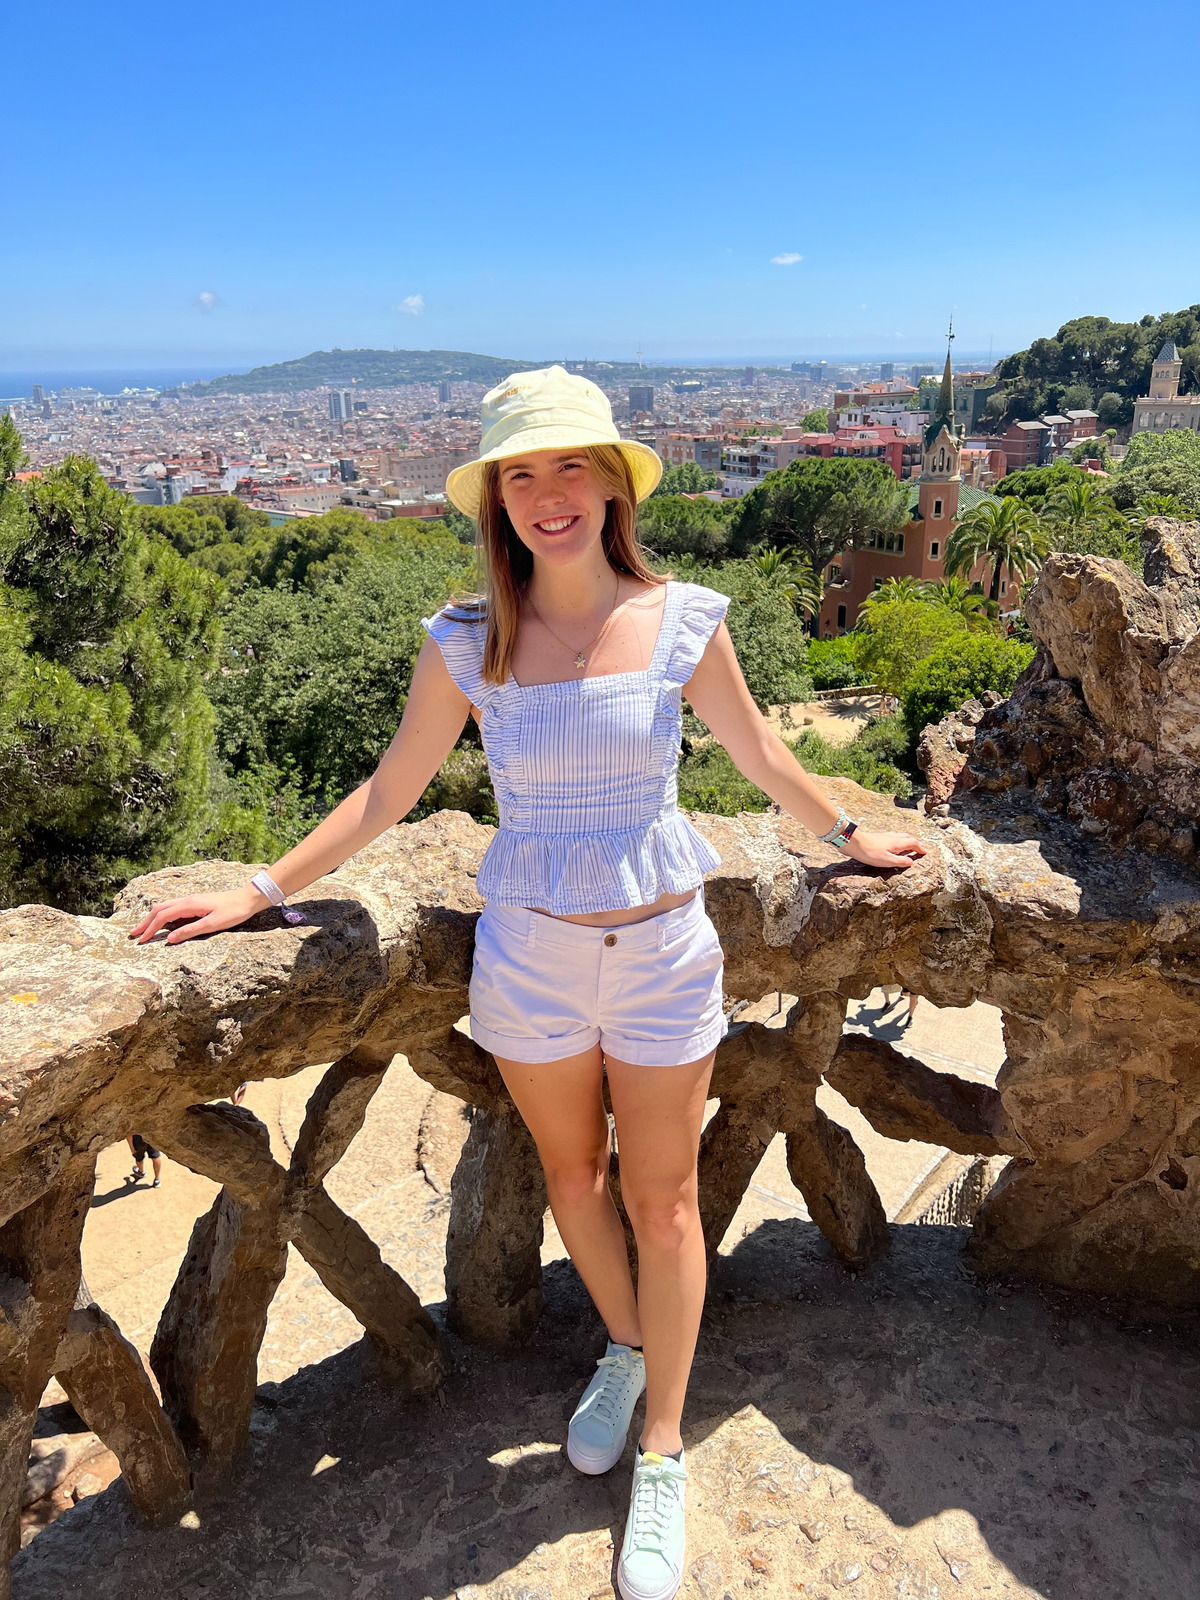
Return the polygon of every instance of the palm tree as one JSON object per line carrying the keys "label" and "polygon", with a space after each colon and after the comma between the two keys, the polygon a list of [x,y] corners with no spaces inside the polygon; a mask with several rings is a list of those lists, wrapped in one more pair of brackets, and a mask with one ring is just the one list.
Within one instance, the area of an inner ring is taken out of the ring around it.
{"label": "palm tree", "polygon": [[815,573],[807,558],[798,559],[779,549],[768,549],[748,559],[756,582],[783,595],[799,614],[810,616],[818,614],[823,598],[823,579],[821,573]]}
{"label": "palm tree", "polygon": [[1098,486],[1083,477],[1077,477],[1058,489],[1048,500],[1045,513],[1056,547],[1067,550],[1087,550],[1094,547],[1095,534],[1111,531],[1115,519],[1113,502]]}
{"label": "palm tree", "polygon": [[992,570],[989,599],[998,602],[1001,573],[1004,568],[1022,581],[1038,570],[1050,547],[1039,519],[1016,497],[1006,497],[998,502],[991,500],[979,504],[965,515],[947,539],[944,555],[944,570],[949,575],[961,574],[967,578],[979,559],[991,560]]}
{"label": "palm tree", "polygon": [[865,598],[863,605],[867,607],[878,604],[901,601],[923,601],[926,597],[924,584],[912,575],[889,578]]}
{"label": "palm tree", "polygon": [[1148,494],[1137,502],[1135,509],[1127,514],[1126,520],[1134,536],[1140,535],[1143,524],[1151,517],[1164,517],[1182,520],[1191,520],[1195,514],[1192,508],[1176,496],[1169,494]]}
{"label": "palm tree", "polygon": [[974,590],[963,577],[956,575],[924,586],[924,596],[930,603],[962,616],[970,629],[975,630],[988,627],[990,621],[982,595]]}

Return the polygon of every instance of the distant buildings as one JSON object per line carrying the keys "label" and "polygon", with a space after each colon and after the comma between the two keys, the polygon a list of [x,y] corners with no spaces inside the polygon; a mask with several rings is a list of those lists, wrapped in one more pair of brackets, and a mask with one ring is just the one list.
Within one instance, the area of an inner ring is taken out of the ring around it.
{"label": "distant buildings", "polygon": [[884,382],[889,382],[893,380],[894,376],[894,363],[888,362],[880,363],[879,374],[880,380]]}
{"label": "distant buildings", "polygon": [[334,390],[329,393],[328,403],[330,419],[335,422],[343,422],[352,420],[354,414],[352,397],[349,390]]}
{"label": "distant buildings", "polygon": [[638,385],[628,387],[628,404],[630,416],[643,415],[651,415],[654,411],[654,388],[650,385]]}
{"label": "distant buildings", "polygon": [[1200,431],[1200,392],[1181,396],[1179,390],[1182,368],[1182,362],[1174,342],[1167,339],[1153,363],[1149,395],[1135,400],[1133,434],[1149,431],[1163,433],[1181,429]]}
{"label": "distant buildings", "polygon": [[439,404],[450,404],[452,401],[452,385],[450,381],[441,381],[438,386],[438,400]]}
{"label": "distant buildings", "polygon": [[[943,580],[946,543],[963,512],[997,497],[963,483],[961,468],[964,440],[954,421],[953,384],[949,354],[932,416],[920,440],[921,469],[919,478],[909,486],[910,518],[901,528],[874,537],[866,547],[846,551],[825,570],[826,589],[818,620],[819,636],[832,637],[853,627],[865,598],[892,577],[910,576],[927,583]],[[1000,597],[1002,606],[1013,603],[1016,593],[1010,573],[1001,574]],[[991,580],[990,563],[981,560],[968,576],[977,587]]]}
{"label": "distant buildings", "polygon": [[45,393],[43,385],[36,383],[32,385],[31,394],[33,403],[38,406],[42,406],[45,401]]}

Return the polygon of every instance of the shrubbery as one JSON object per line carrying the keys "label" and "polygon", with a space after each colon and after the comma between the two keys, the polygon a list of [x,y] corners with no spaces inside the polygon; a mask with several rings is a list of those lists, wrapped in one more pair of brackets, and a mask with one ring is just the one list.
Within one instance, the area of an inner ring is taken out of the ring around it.
{"label": "shrubbery", "polygon": [[425,636],[419,619],[436,611],[466,572],[471,553],[456,542],[444,550],[399,550],[355,563],[340,581],[323,584],[315,593],[250,585],[232,599],[225,613],[225,652],[222,672],[211,679],[209,690],[217,716],[217,740],[222,758],[236,774],[269,765],[285,770],[290,762],[307,793],[333,803],[370,775],[397,728],[416,656]]}
{"label": "shrubbery", "polygon": [[[912,793],[912,783],[896,763],[903,760],[908,744],[907,732],[899,715],[872,719],[847,746],[838,746],[809,730],[788,744],[805,770],[813,774],[849,777],[869,790],[907,798]],[[764,811],[770,803],[767,796],[740,773],[723,747],[710,739],[688,749],[679,768],[679,802],[682,808],[724,815]]]}
{"label": "shrubbery", "polygon": [[6,687],[0,712],[0,896],[5,902],[44,901],[75,911],[101,912],[111,891],[137,872],[183,858],[206,810],[212,714],[203,686],[220,634],[214,611],[220,586],[142,526],[130,501],[108,487],[90,459],[71,457],[28,485],[8,487],[0,521],[0,667]]}
{"label": "shrubbery", "polygon": [[807,666],[815,690],[833,689],[859,685],[871,685],[871,675],[859,663],[859,650],[862,640],[862,634],[851,632],[832,638],[810,641],[808,645]]}
{"label": "shrubbery", "polygon": [[914,744],[925,726],[938,721],[949,712],[988,689],[1009,695],[1019,675],[1035,653],[1030,644],[1000,638],[990,633],[961,634],[946,641],[914,668],[901,696],[904,723]]}
{"label": "shrubbery", "polygon": [[750,561],[732,561],[717,565],[691,564],[677,567],[678,575],[732,597],[733,601],[726,614],[727,625],[752,696],[761,708],[805,700],[812,694],[812,682],[805,668],[809,639],[802,619],[780,588],[774,587]]}

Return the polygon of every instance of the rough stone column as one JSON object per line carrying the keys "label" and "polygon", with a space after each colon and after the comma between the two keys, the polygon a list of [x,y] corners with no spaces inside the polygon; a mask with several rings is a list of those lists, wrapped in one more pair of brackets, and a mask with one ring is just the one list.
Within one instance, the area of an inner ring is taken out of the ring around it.
{"label": "rough stone column", "polygon": [[82,1155],[67,1160],[57,1181],[34,1203],[11,1218],[0,1230],[0,1542],[0,1600],[7,1600],[11,1592],[7,1563],[20,1545],[20,1511],[31,1442],[41,1395],[53,1373],[55,1358],[80,1282],[80,1243],[94,1185],[95,1155]]}
{"label": "rough stone column", "polygon": [[192,1461],[198,1487],[209,1485],[227,1473],[246,1439],[257,1382],[257,1361],[270,1305],[287,1265],[287,1241],[278,1204],[256,1205],[237,1200],[224,1188],[208,1212],[196,1222],[186,1255],[157,1328],[151,1351],[151,1364],[161,1385],[164,1404]]}
{"label": "rough stone column", "polygon": [[475,1107],[468,1137],[452,1181],[452,1204],[446,1250],[446,1284],[451,1324],[467,1340],[494,1345],[519,1344],[530,1336],[543,1306],[540,1254],[547,1197],[541,1164],[534,1141],[518,1114]]}
{"label": "rough stone column", "polygon": [[382,1261],[379,1248],[359,1224],[339,1209],[321,1187],[309,1192],[296,1214],[292,1229],[293,1242],[330,1291],[356,1316],[376,1352],[392,1376],[420,1394],[435,1391],[445,1375],[448,1362],[435,1325],[406,1281]]}
{"label": "rough stone column", "polygon": [[743,1102],[723,1099],[719,1108],[707,1124],[701,1137],[698,1166],[700,1207],[707,1258],[711,1263],[736,1213],[742,1199],[778,1128],[784,1102],[782,1092],[773,1089],[766,1095]]}
{"label": "rough stone column", "polygon": [[54,1374],[88,1427],[94,1431],[119,1459],[126,1488],[135,1507],[149,1520],[165,1519],[181,1511],[190,1494],[190,1476],[186,1456],[175,1429],[163,1411],[138,1351],[121,1333],[114,1321],[94,1302],[72,1310],[54,1361]]}

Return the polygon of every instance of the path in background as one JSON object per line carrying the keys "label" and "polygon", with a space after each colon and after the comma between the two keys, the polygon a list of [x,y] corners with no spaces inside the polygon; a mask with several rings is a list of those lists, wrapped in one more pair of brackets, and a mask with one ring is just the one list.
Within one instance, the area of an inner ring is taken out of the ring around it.
{"label": "path in background", "polygon": [[[786,739],[794,739],[802,731],[815,731],[830,742],[841,745],[849,743],[871,717],[878,714],[880,699],[877,691],[865,694],[853,694],[844,699],[832,699],[795,703],[786,708],[792,720],[792,726],[784,727],[781,714],[784,708],[772,707],[766,719],[772,729]],[[804,726],[805,716],[813,717],[810,729]]]}

